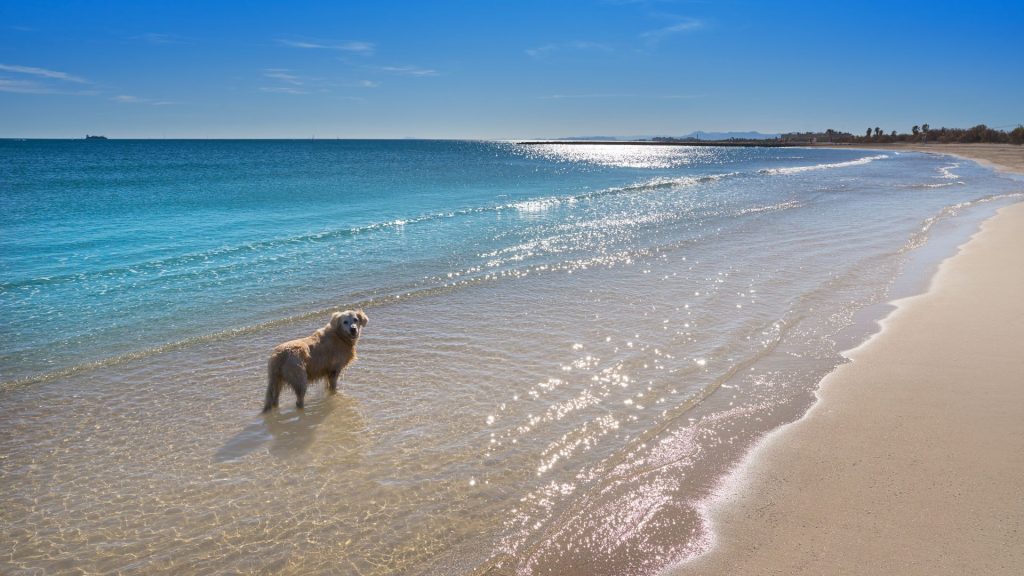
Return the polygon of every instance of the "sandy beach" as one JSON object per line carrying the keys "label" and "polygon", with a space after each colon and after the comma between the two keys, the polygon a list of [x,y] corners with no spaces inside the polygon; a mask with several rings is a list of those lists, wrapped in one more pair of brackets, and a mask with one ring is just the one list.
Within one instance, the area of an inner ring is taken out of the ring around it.
{"label": "sandy beach", "polygon": [[[1024,282],[1024,203],[1001,209],[955,256],[943,262],[926,293],[896,302],[897,308],[882,324],[882,331],[847,355],[851,360],[822,381],[817,402],[804,418],[766,436],[724,484],[707,509],[716,538],[710,552],[672,570],[673,574],[1015,574],[1024,573],[1024,302],[1019,295]],[[1024,149],[1005,145],[932,145],[887,147],[959,155],[1017,170],[1024,168]]]}
{"label": "sandy beach", "polygon": [[[922,152],[934,154],[945,154],[976,161],[983,165],[991,167],[999,171],[1006,172],[1024,173],[1024,147],[1010,144],[992,144],[988,143],[966,144],[928,144],[895,143],[874,145],[852,146],[856,148]],[[824,146],[828,147],[842,147],[846,146]]]}
{"label": "sandy beach", "polygon": [[[0,573],[247,574],[657,574],[718,542],[748,550],[770,532],[747,518],[767,513],[722,504],[717,525],[708,524],[708,504],[728,477],[766,435],[808,412],[823,379],[846,361],[843,352],[868,338],[893,297],[923,292],[936,267],[987,218],[1021,200],[1022,181],[949,156],[847,149],[551,146],[526,149],[504,143],[451,141],[111,141],[80,141],[0,141],[11,163],[0,163],[0,181],[14,181],[0,256],[6,349],[0,350],[0,430]],[[796,463],[750,456],[751,470],[767,462],[768,527],[822,526],[872,535],[882,530],[859,528],[902,506],[913,527],[885,519],[881,528],[902,534],[957,534],[957,544],[978,539],[986,556],[980,563],[943,542],[941,550],[995,572],[1014,548],[1004,523],[1015,488],[1006,437],[995,414],[976,415],[992,404],[1021,420],[1008,394],[974,392],[1013,362],[997,347],[1011,341],[1002,296],[970,292],[994,307],[979,328],[955,318],[956,329],[913,326],[898,342],[949,358],[983,358],[983,366],[942,367],[943,374],[969,374],[970,395],[957,380],[934,395],[899,379],[876,392],[851,377],[868,398],[826,400],[813,412],[843,416],[817,425],[842,430],[858,465],[832,463],[830,443],[815,451],[783,437],[779,447],[796,446]],[[371,320],[337,395],[312,385],[303,412],[287,390],[278,410],[262,416],[268,354],[276,345],[323,328],[334,310],[364,308]],[[927,379],[923,360],[892,347],[898,358],[863,364]],[[789,487],[843,519],[800,519],[802,500],[784,501],[771,491]],[[917,342],[918,335],[969,333],[974,349]],[[939,433],[911,412],[938,402]],[[933,522],[920,532],[921,509],[949,514]],[[906,264],[911,288],[889,290]],[[62,206],[61,226],[52,226],[52,206]],[[911,546],[894,536],[883,542],[901,550]],[[778,561],[805,560],[806,547]],[[904,559],[889,549],[871,557]],[[863,478],[837,467],[872,471]]]}

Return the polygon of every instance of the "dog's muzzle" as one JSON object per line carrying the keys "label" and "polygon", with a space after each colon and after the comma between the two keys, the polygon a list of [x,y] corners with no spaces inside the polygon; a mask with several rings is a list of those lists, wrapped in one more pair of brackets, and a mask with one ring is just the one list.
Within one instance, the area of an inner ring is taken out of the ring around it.
{"label": "dog's muzzle", "polygon": [[354,326],[349,328],[349,330],[351,337],[356,338],[358,337],[358,329]]}

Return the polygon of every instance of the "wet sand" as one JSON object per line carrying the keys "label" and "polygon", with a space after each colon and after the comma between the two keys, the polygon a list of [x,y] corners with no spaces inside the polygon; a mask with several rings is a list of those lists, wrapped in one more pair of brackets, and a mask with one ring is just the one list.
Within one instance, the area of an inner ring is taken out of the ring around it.
{"label": "wet sand", "polygon": [[1024,257],[1024,203],[1002,209],[954,256],[942,264],[927,293],[900,301],[877,335],[847,355],[852,359],[822,381],[818,401],[804,418],[767,436],[725,482],[707,512],[717,539],[708,553],[670,571],[677,574],[1024,574],[1024,320]]}

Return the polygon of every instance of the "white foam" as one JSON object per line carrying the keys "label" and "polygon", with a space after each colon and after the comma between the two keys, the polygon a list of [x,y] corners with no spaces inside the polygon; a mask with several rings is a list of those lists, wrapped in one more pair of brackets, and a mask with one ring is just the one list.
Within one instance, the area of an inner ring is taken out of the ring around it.
{"label": "white foam", "polygon": [[766,206],[761,206],[744,209],[738,212],[738,215],[745,215],[766,212],[770,212],[802,207],[804,203],[794,200]]}
{"label": "white foam", "polygon": [[955,180],[959,179],[959,176],[952,172],[952,169],[959,167],[959,163],[954,163],[954,164],[947,166],[940,167],[939,170],[941,174],[940,178],[946,179]]}
{"label": "white foam", "polygon": [[806,166],[789,167],[768,169],[762,169],[757,172],[762,174],[777,175],[793,174],[824,169],[842,168],[867,164],[877,160],[889,158],[889,155],[881,154],[844,162],[821,164]]}

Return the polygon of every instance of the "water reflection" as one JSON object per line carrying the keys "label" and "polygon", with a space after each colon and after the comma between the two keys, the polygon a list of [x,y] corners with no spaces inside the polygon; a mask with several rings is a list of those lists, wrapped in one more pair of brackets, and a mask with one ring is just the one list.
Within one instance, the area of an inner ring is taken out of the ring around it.
{"label": "water reflection", "polygon": [[214,461],[220,463],[237,461],[269,444],[268,452],[278,458],[292,458],[305,454],[319,436],[327,435],[332,442],[353,445],[359,444],[358,437],[366,428],[364,419],[355,399],[341,393],[309,401],[304,410],[291,408],[259,416],[228,440],[214,455]]}

